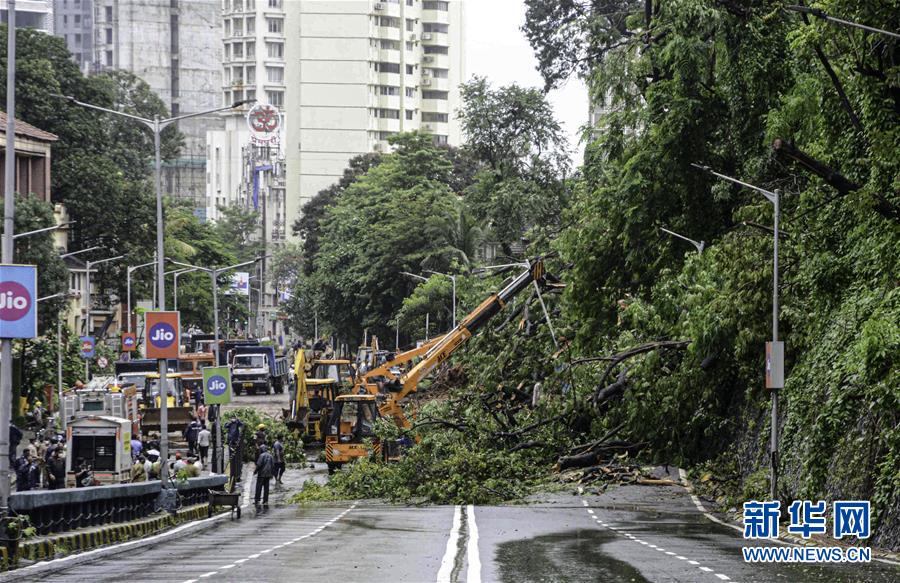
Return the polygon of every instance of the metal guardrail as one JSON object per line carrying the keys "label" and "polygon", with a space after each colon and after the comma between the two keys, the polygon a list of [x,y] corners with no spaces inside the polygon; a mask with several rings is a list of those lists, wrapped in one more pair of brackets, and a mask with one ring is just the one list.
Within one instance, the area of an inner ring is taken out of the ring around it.
{"label": "metal guardrail", "polygon": [[[126,522],[148,516],[158,511],[162,482],[156,481],[42,491],[30,491],[14,493],[10,497],[9,504],[13,512],[28,516],[40,535],[70,531],[75,529],[105,524]],[[221,488],[226,482],[226,476],[210,476],[189,479],[185,482],[175,483],[182,505],[186,506],[205,502],[210,488]]]}

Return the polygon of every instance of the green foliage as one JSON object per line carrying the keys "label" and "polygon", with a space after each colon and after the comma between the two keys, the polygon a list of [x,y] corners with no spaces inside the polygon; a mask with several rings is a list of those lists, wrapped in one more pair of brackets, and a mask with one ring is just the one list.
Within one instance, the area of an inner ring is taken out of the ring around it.
{"label": "green foliage", "polygon": [[244,424],[244,429],[242,434],[243,454],[244,461],[254,462],[258,453],[255,443],[255,434],[260,423],[265,426],[268,438],[268,444],[270,448],[276,439],[280,439],[285,449],[285,461],[289,463],[304,462],[306,461],[302,440],[295,432],[290,431],[282,421],[264,414],[256,409],[247,407],[226,410],[223,414],[223,424],[234,416],[238,417]]}

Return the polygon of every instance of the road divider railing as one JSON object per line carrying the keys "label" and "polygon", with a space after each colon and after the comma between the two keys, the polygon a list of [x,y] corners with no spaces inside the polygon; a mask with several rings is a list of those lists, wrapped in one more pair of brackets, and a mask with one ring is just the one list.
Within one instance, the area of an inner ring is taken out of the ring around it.
{"label": "road divider railing", "polygon": [[[124,523],[149,516],[159,511],[162,489],[160,480],[129,484],[120,484],[55,490],[18,492],[10,495],[10,508],[15,514],[28,516],[30,523],[40,536],[114,523]],[[179,505],[184,507],[207,502],[208,489],[220,489],[226,482],[226,477],[217,475],[190,479],[172,483],[177,487]]]}

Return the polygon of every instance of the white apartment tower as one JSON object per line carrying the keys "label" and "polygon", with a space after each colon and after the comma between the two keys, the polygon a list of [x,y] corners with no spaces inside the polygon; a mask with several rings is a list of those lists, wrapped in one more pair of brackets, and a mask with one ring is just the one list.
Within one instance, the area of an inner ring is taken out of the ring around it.
{"label": "white apartment tower", "polygon": [[387,138],[396,133],[420,130],[432,133],[436,143],[458,145],[462,138],[455,112],[460,103],[459,85],[465,78],[463,0],[297,0],[286,3],[286,104],[287,218],[290,224],[298,217],[303,204],[339,179],[351,157],[368,152],[388,150]]}
{"label": "white apartment tower", "polygon": [[[53,4],[52,0],[20,0],[16,2],[16,28],[32,28],[52,35],[54,31],[54,25]],[[0,19],[4,23],[8,22],[7,0],[0,0]]]}
{"label": "white apartment tower", "polygon": [[[222,4],[223,56],[222,66],[221,104],[226,105],[246,99],[257,99],[258,107],[221,113],[225,129],[210,130],[206,135],[207,161],[206,212],[209,219],[216,220],[220,217],[220,208],[235,205],[258,212],[260,217],[259,237],[270,251],[284,243],[289,223],[285,215],[285,170],[283,144],[283,129],[285,94],[285,6],[294,0],[220,0]],[[260,261],[251,275],[251,308],[256,317],[251,323],[250,334],[279,338],[283,328],[277,320],[277,308],[280,292],[267,276],[268,261]],[[260,139],[260,132],[251,132],[248,113],[260,113],[260,107],[276,129]]]}

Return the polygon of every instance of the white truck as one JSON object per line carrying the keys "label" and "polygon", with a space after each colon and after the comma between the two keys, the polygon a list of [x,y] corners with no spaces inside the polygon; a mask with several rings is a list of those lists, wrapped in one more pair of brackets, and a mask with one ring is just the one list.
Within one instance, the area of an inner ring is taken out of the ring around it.
{"label": "white truck", "polygon": [[67,428],[66,487],[76,487],[76,475],[84,468],[88,468],[92,474],[94,483],[112,484],[129,482],[132,463],[131,454],[132,422],[127,419],[102,415],[76,418]]}

